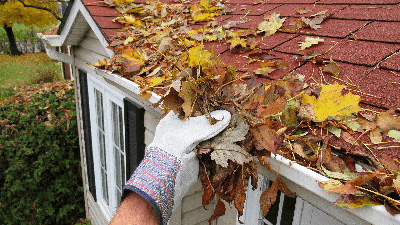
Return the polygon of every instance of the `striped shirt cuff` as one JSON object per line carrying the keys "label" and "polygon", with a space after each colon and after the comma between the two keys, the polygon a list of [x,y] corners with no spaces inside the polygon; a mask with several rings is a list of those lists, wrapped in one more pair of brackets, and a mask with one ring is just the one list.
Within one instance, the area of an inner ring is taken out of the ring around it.
{"label": "striped shirt cuff", "polygon": [[166,224],[172,213],[174,202],[174,194],[175,180],[181,166],[180,160],[175,156],[156,147],[150,147],[146,152],[145,157],[130,178],[124,187],[125,190],[133,191],[145,198],[154,208],[159,218],[162,225]]}

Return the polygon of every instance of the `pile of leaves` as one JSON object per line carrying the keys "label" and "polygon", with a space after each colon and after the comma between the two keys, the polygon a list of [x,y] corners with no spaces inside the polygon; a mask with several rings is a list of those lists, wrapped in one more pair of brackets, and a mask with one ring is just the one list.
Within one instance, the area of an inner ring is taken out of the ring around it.
{"label": "pile of leaves", "polygon": [[1,190],[0,199],[0,224],[74,224],[81,218],[85,217],[78,133],[75,106],[73,82],[63,82],[49,83],[33,86],[21,86],[8,91],[0,90],[0,107],[0,186]]}
{"label": "pile of leaves", "polygon": [[[117,73],[141,85],[141,98],[149,98],[152,91],[163,96],[155,107],[162,105],[164,112],[174,111],[184,119],[192,116],[205,115],[213,125],[216,119],[210,117],[210,112],[219,109],[228,110],[233,116],[228,128],[216,137],[199,145],[196,151],[200,161],[200,177],[204,190],[202,204],[207,206],[215,196],[219,198],[210,222],[225,213],[225,203],[233,203],[238,212],[238,216],[242,215],[249,181],[253,189],[257,187],[258,176],[257,171],[258,165],[264,166],[274,173],[269,164],[269,157],[278,154],[332,179],[319,185],[326,190],[342,195],[335,203],[342,207],[354,208],[366,205],[383,204],[392,215],[400,212],[400,182],[398,158],[377,156],[372,149],[399,149],[400,129],[400,119],[393,110],[376,115],[359,107],[360,97],[349,92],[345,85],[333,84],[304,83],[304,76],[289,74],[279,80],[273,79],[274,71],[288,68],[288,62],[264,52],[257,51],[249,55],[249,63],[257,62],[261,66],[253,71],[238,71],[234,68],[228,67],[208,48],[209,42],[226,43],[239,54],[244,52],[256,50],[257,43],[253,37],[259,35],[271,36],[280,30],[286,19],[277,14],[271,14],[254,29],[238,30],[235,25],[246,21],[228,21],[221,25],[216,21],[216,17],[229,11],[222,3],[209,0],[203,0],[194,4],[165,4],[150,1],[146,4],[136,4],[128,0],[106,0],[105,3],[119,10],[122,15],[114,20],[127,25],[115,37],[110,46],[114,53],[109,62],[105,59],[94,66]],[[294,197],[277,173],[277,180],[261,195],[260,202],[264,217],[275,200],[279,190],[289,196]],[[321,54],[311,52],[298,59],[314,64],[325,76],[337,77],[341,70],[334,61],[325,61]],[[325,10],[307,18],[299,18],[296,29],[307,27],[318,30],[327,14]],[[302,50],[325,41],[320,38],[309,37],[298,46]],[[299,14],[306,13],[299,10]]]}

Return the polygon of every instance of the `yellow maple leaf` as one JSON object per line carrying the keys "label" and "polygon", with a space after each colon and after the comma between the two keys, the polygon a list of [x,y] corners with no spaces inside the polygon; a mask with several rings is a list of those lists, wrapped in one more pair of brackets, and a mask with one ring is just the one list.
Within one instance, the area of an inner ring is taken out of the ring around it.
{"label": "yellow maple leaf", "polygon": [[266,19],[259,24],[258,25],[259,32],[265,32],[265,35],[268,36],[273,35],[277,30],[281,28],[285,20],[285,18],[279,18],[280,14],[272,13],[272,14],[265,18]]}
{"label": "yellow maple leaf", "polygon": [[197,46],[189,49],[188,54],[189,52],[189,67],[193,67],[197,66],[206,67],[210,66],[212,64],[212,60],[211,59],[213,55],[213,53],[206,50],[205,49],[204,51],[202,46]]}
{"label": "yellow maple leaf", "polygon": [[140,65],[144,65],[146,61],[147,60],[145,56],[143,55],[136,49],[128,48],[130,49],[125,50],[121,56],[131,61],[135,62],[135,64]]}
{"label": "yellow maple leaf", "polygon": [[340,198],[335,202],[333,202],[337,204],[336,205],[342,208],[346,208],[353,209],[365,206],[368,206],[379,205],[379,203],[377,203],[371,200],[369,197],[365,196],[349,196],[350,200],[350,201],[346,199],[347,200],[343,200]]}
{"label": "yellow maple leaf", "polygon": [[349,93],[343,96],[342,97],[341,92],[345,85],[333,84],[335,85],[326,85],[322,86],[321,94],[318,99],[314,96],[310,96],[306,94],[303,94],[302,99],[302,103],[307,103],[311,104],[314,110],[315,114],[315,118],[314,120],[318,122],[323,121],[329,117],[333,117],[357,112],[362,109],[357,105],[360,101],[360,96]]}
{"label": "yellow maple leaf", "polygon": [[135,18],[134,16],[130,15],[124,15],[123,17],[119,17],[117,18],[118,22],[134,26],[135,27],[139,27],[143,26],[143,24],[141,20]]}
{"label": "yellow maple leaf", "polygon": [[318,37],[316,38],[310,37],[306,37],[304,42],[299,42],[300,50],[303,50],[312,46],[313,45],[319,44],[320,42],[324,42],[324,39]]}
{"label": "yellow maple leaf", "polygon": [[227,41],[227,42],[231,44],[230,47],[230,49],[232,49],[237,46],[241,45],[242,47],[246,47],[246,39],[245,39],[238,37],[233,37],[233,38]]}
{"label": "yellow maple leaf", "polygon": [[153,87],[158,85],[164,81],[165,81],[165,76],[161,77],[151,77],[146,80],[149,82],[149,87]]}
{"label": "yellow maple leaf", "polygon": [[209,0],[201,0],[200,2],[196,4],[191,6],[191,11],[192,11],[191,15],[193,20],[199,22],[209,21],[213,20],[216,16],[220,15],[220,11],[225,7],[219,7],[214,4]]}

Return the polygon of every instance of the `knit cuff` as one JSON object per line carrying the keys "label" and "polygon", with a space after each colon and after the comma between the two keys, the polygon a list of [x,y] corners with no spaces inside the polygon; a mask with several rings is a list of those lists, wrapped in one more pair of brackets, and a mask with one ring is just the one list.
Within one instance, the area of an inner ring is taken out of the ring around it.
{"label": "knit cuff", "polygon": [[181,166],[180,160],[175,156],[156,147],[151,147],[146,151],[146,155],[124,187],[125,190],[130,190],[135,192],[147,200],[154,208],[159,218],[161,225],[165,225],[172,214],[172,210],[174,205],[174,194],[175,180]]}

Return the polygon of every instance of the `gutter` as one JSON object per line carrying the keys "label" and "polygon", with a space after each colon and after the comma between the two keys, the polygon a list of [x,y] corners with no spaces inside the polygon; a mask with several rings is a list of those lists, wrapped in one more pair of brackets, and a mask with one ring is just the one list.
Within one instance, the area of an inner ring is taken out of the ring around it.
{"label": "gutter", "polygon": [[60,51],[56,48],[62,46],[61,39],[60,35],[43,35],[42,33],[38,33],[37,35],[41,40],[45,47],[46,52],[49,57],[54,60],[70,64],[72,64],[72,56],[59,52]]}
{"label": "gutter", "polygon": [[[279,155],[271,154],[269,161],[273,170],[279,174],[279,175],[309,191],[321,198],[332,203],[341,195],[334,193],[329,193],[318,186],[318,182],[329,180],[328,178],[290,160]],[[380,224],[391,225],[400,224],[400,214],[393,216],[386,211],[384,205],[378,205],[374,206],[365,206],[354,209],[342,209],[365,221],[372,224]],[[272,174],[265,168],[261,168],[260,174],[269,173],[270,177]],[[343,216],[345,215],[335,215],[330,214],[335,217]],[[322,210],[329,214],[330,212],[323,209]],[[291,189],[290,185],[288,184],[289,188]]]}

